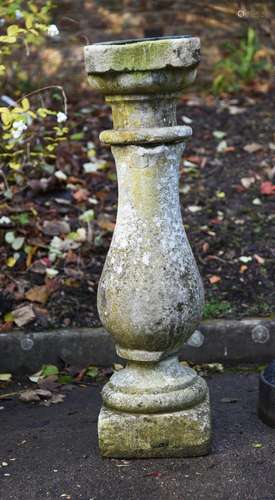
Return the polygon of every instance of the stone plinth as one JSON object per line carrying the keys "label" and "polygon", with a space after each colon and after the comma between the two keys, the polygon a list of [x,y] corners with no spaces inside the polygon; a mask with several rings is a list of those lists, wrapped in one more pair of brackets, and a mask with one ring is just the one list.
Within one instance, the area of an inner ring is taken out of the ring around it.
{"label": "stone plinth", "polygon": [[200,321],[203,302],[203,288],[197,267],[184,230],[180,210],[178,187],[178,170],[185,140],[193,133],[190,127],[176,125],[176,102],[184,86],[194,80],[199,59],[199,39],[190,37],[172,37],[168,38],[97,44],[85,47],[86,66],[91,86],[104,94],[112,109],[114,128],[101,134],[101,140],[111,145],[117,168],[119,192],[117,223],[98,289],[98,309],[103,325],[114,337],[118,354],[127,360],[126,368],[114,374],[102,391],[103,405],[98,424],[100,449],[103,456],[124,457],[194,456],[208,453],[210,438],[210,411],[207,385],[192,369],[181,365],[176,355],[182,343],[188,340]]}

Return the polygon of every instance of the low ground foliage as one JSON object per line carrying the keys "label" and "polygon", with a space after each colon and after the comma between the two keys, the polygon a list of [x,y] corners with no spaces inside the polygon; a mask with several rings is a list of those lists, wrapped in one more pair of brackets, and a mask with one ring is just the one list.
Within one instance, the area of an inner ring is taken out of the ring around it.
{"label": "low ground foliage", "polygon": [[[85,89],[77,103],[63,86],[49,85],[44,88],[36,87],[31,75],[21,73],[18,56],[34,50],[34,46],[59,37],[59,31],[51,19],[51,4],[28,2],[26,11],[21,1],[13,2],[6,0],[0,10],[0,17],[5,15],[0,34],[2,74],[6,94],[1,96],[2,143],[0,154],[0,244],[1,249],[0,296],[1,331],[9,331],[13,326],[37,329],[62,326],[90,326],[99,324],[96,308],[96,291],[99,278],[115,225],[117,205],[117,189],[114,163],[110,150],[98,142],[99,131],[111,127],[110,109],[97,97]],[[252,65],[256,57],[255,40],[249,34],[242,51],[253,49],[247,72],[250,82],[238,97],[222,92],[219,98],[212,96],[209,89],[200,96],[189,94],[181,100],[178,110],[178,122],[192,125],[194,136],[189,142],[180,167],[180,190],[184,223],[204,281],[207,301],[203,317],[237,317],[274,314],[274,224],[274,161],[275,139],[271,127],[274,96],[269,80],[262,81]]]}

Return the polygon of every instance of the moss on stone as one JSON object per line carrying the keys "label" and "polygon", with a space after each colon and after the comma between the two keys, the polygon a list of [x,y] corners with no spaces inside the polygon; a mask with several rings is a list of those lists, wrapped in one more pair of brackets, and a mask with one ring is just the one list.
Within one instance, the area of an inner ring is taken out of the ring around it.
{"label": "moss on stone", "polygon": [[[131,457],[192,456],[208,453],[210,440],[210,415],[208,393],[205,383],[199,377],[196,383],[191,382],[187,373],[178,373],[180,364],[169,356],[193,331],[200,317],[203,293],[200,277],[182,225],[178,193],[178,170],[183,144],[179,144],[192,130],[177,126],[175,99],[184,86],[195,78],[195,69],[199,61],[199,39],[180,37],[136,42],[101,44],[85,47],[86,67],[92,87],[105,95],[112,108],[114,130],[102,135],[111,143],[117,166],[119,193],[117,224],[98,289],[98,309],[102,322],[115,339],[120,354],[131,362],[119,375],[114,374],[102,393],[104,405],[99,418],[99,442],[102,455],[113,457]],[[136,363],[146,364],[141,371]],[[130,142],[139,139],[137,145]]]}
{"label": "moss on stone", "polygon": [[154,40],[148,40],[132,41],[131,43],[97,44],[85,47],[85,56],[86,68],[88,73],[103,73],[107,71],[131,71],[133,72],[160,69],[170,67],[179,67],[183,68],[198,65],[200,58],[200,42],[198,38],[194,37],[181,37],[177,38],[166,38]]}
{"label": "moss on stone", "polygon": [[142,415],[137,415],[115,412],[102,408],[99,418],[99,444],[102,455],[106,457],[125,458],[168,457],[182,457],[199,456],[207,454],[210,450],[211,438],[211,426],[208,400],[200,405],[190,410],[163,414]]}

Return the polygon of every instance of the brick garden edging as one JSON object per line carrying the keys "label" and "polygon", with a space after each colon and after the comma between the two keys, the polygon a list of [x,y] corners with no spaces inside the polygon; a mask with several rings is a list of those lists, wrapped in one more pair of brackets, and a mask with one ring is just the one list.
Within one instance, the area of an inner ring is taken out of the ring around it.
{"label": "brick garden edging", "polygon": [[[0,372],[7,372],[19,374],[28,373],[33,373],[40,369],[41,365],[47,363],[59,364],[61,361],[81,368],[90,365],[109,366],[118,359],[116,355],[113,341],[110,335],[102,328],[72,328],[70,329],[60,329],[30,333],[18,330],[0,334]],[[220,362],[226,365],[234,365],[244,363],[265,363],[275,358],[275,320],[265,319],[246,319],[242,320],[210,320],[202,322],[199,328],[189,341],[189,345],[185,344],[180,351],[180,358],[199,363]]]}

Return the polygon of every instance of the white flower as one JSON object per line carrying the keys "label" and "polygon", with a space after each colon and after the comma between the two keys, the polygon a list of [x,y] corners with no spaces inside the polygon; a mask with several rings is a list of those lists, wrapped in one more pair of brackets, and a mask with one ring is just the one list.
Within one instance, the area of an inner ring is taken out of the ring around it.
{"label": "white flower", "polygon": [[0,224],[9,224],[11,223],[11,219],[9,217],[3,216],[0,218]]}
{"label": "white flower", "polygon": [[18,139],[21,135],[23,133],[19,130],[14,130],[13,129],[12,134],[13,139]]}
{"label": "white flower", "polygon": [[65,122],[67,120],[67,116],[66,114],[62,112],[58,112],[57,115],[57,122],[60,123]]}
{"label": "white flower", "polygon": [[24,130],[28,127],[24,124],[24,122],[20,120],[21,121],[15,121],[13,124],[13,128],[17,130]]}
{"label": "white flower", "polygon": [[4,18],[0,18],[0,27],[4,26],[6,21],[5,20]]}
{"label": "white flower", "polygon": [[58,27],[54,24],[50,25],[49,24],[47,32],[48,36],[53,37],[51,38],[55,38],[58,37],[60,33]]}
{"label": "white flower", "polygon": [[17,20],[19,20],[23,18],[23,14],[22,13],[18,8],[15,12],[15,16]]}
{"label": "white flower", "polygon": [[67,176],[63,171],[59,170],[57,171],[56,171],[54,175],[60,180],[64,180],[64,182],[67,178]]}
{"label": "white flower", "polygon": [[13,138],[16,139],[17,139],[22,135],[23,131],[27,129],[27,128],[26,124],[22,121],[15,121],[13,124],[13,128],[11,132]]}
{"label": "white flower", "polygon": [[58,270],[51,268],[46,268],[46,273],[47,277],[51,279],[55,277],[59,272]]}
{"label": "white flower", "polygon": [[239,257],[239,259],[242,263],[246,264],[252,261],[252,257],[248,256],[243,256]]}

